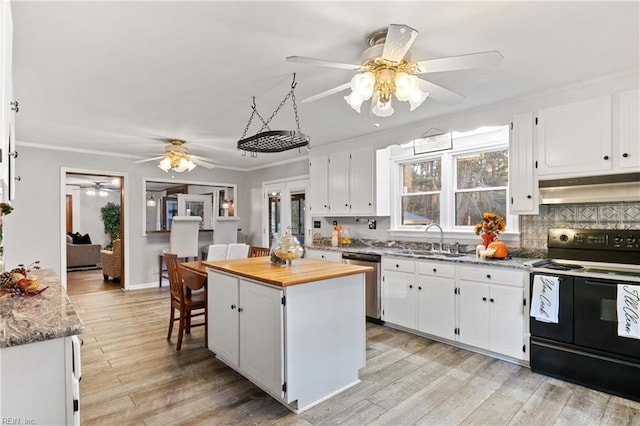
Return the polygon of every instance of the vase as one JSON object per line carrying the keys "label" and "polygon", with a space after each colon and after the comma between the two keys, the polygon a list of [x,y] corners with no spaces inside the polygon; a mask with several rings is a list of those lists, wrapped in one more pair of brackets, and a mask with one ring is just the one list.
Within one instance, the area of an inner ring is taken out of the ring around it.
{"label": "vase", "polygon": [[489,244],[490,244],[497,239],[497,235],[495,233],[491,232],[486,232],[481,235],[483,242],[484,247],[488,249]]}

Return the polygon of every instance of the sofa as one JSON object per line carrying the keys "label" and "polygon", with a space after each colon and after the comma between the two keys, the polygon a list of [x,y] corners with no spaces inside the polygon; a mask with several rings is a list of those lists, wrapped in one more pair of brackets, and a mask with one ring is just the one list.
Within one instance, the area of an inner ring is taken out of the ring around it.
{"label": "sofa", "polygon": [[74,244],[71,236],[67,236],[67,268],[83,267],[88,266],[97,266],[100,261],[100,256],[101,244]]}

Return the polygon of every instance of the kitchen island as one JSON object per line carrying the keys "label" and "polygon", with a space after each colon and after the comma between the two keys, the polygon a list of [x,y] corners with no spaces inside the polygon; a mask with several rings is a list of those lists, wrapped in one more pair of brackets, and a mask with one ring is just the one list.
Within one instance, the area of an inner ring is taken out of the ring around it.
{"label": "kitchen island", "polygon": [[299,413],[358,383],[360,369],[365,366],[366,354],[364,273],[370,271],[370,267],[341,264],[329,264],[325,262],[305,259],[294,260],[291,266],[273,265],[268,257],[202,262],[208,269],[208,345],[218,358],[261,388],[295,413]]}

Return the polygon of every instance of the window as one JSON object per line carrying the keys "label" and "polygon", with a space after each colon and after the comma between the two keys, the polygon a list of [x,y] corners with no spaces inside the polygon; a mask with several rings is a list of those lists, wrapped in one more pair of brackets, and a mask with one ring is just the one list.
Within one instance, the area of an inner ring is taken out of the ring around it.
{"label": "window", "polygon": [[392,231],[405,232],[415,231],[421,233],[425,225],[435,222],[450,232],[457,232],[466,235],[474,225],[482,220],[482,213],[489,211],[506,218],[508,232],[517,230],[517,217],[507,215],[508,183],[508,153],[509,131],[507,126],[484,128],[471,132],[453,134],[453,149],[446,151],[415,155],[410,144],[397,149],[393,155],[393,160],[397,166],[396,181],[397,195],[392,221]]}
{"label": "window", "polygon": [[402,225],[424,225],[430,223],[439,221],[440,211],[441,167],[441,159],[435,159],[403,164],[402,167],[403,187],[402,201]]}
{"label": "window", "polygon": [[483,212],[491,212],[506,218],[508,174],[508,150],[496,151],[455,157],[457,187],[455,191],[455,226],[472,226],[481,221]]}

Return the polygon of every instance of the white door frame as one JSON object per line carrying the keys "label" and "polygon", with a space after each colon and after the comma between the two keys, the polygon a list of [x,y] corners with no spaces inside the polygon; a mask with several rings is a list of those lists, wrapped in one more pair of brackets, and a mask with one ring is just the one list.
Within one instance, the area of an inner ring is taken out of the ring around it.
{"label": "white door frame", "polygon": [[60,167],[60,251],[61,255],[60,260],[60,281],[62,286],[66,291],[67,285],[66,262],[67,253],[66,246],[66,177],[67,173],[94,175],[114,176],[122,178],[122,183],[120,188],[121,196],[124,201],[123,221],[124,225],[124,244],[123,248],[124,252],[123,261],[124,290],[128,289],[130,284],[129,261],[129,246],[130,242],[129,233],[129,198],[126,191],[129,180],[128,173],[122,172],[99,170]]}
{"label": "white door frame", "polygon": [[[281,232],[291,225],[290,209],[291,211],[290,198],[292,192],[304,191],[306,200],[308,201],[309,191],[309,182],[308,175],[304,175],[283,179],[263,182],[262,187],[262,237],[261,239],[263,247],[270,247],[269,234],[268,230],[269,226],[269,218],[268,193],[276,191],[281,193],[281,209],[280,226]],[[311,235],[311,215],[307,209],[305,212],[305,238],[308,239]]]}

